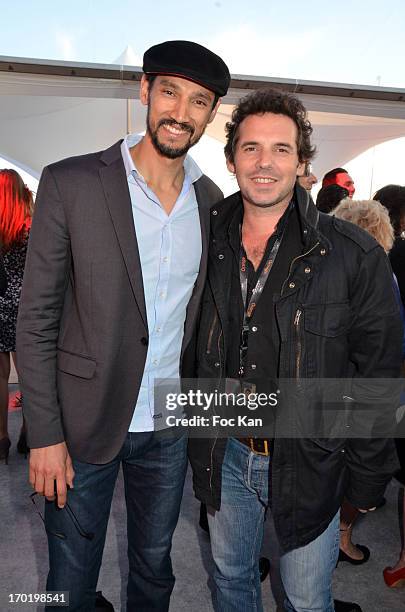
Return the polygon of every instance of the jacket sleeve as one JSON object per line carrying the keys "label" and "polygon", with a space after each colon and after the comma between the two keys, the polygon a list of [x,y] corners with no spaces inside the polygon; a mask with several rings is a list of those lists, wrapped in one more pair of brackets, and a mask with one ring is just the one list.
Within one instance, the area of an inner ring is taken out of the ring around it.
{"label": "jacket sleeve", "polygon": [[398,465],[394,442],[392,436],[395,429],[395,412],[399,404],[401,356],[402,324],[393,288],[392,272],[387,258],[381,247],[377,247],[364,254],[352,290],[351,305],[354,316],[350,334],[350,357],[356,372],[353,381],[352,394],[355,401],[351,424],[352,433],[361,437],[348,439],[345,452],[349,475],[349,481],[346,495],[349,501],[358,508],[367,509],[376,505],[382,498],[386,487]]}
{"label": "jacket sleeve", "polygon": [[402,358],[405,359],[405,326],[404,328],[405,320],[405,309],[402,301],[399,287],[397,279],[394,273],[393,277],[393,281],[394,293],[396,297],[399,309],[403,327],[404,332],[402,338]]}
{"label": "jacket sleeve", "polygon": [[3,259],[0,253],[0,296],[3,296],[7,288],[7,278],[3,260]]}
{"label": "jacket sleeve", "polygon": [[36,209],[31,229],[17,324],[17,352],[19,360],[19,375],[24,402],[24,415],[26,419],[29,447],[34,448],[43,447],[62,442],[64,438],[60,407],[58,401],[56,381],[56,361],[59,326],[70,269],[70,243],[63,204],[52,171],[45,167],[40,181],[36,202]]}

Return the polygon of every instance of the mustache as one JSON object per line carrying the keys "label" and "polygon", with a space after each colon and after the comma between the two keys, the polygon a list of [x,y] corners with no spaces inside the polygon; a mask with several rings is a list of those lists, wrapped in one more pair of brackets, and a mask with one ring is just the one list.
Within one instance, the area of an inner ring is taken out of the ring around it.
{"label": "mustache", "polygon": [[169,126],[176,127],[183,130],[188,132],[192,135],[193,135],[195,130],[194,129],[190,124],[186,123],[178,122],[173,119],[163,119],[158,122],[157,128],[158,128],[162,126]]}

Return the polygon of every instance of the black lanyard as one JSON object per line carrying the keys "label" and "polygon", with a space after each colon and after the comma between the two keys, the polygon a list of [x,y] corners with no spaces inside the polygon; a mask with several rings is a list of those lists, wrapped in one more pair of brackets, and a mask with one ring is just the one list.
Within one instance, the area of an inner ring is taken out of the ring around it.
{"label": "black lanyard", "polygon": [[241,241],[239,264],[240,281],[242,297],[244,312],[239,353],[239,376],[244,377],[245,365],[248,347],[249,324],[264,288],[280,247],[284,234],[284,230],[282,235],[276,238],[266,263],[263,267],[259,277],[253,290],[248,304],[246,306],[248,289],[247,257]]}

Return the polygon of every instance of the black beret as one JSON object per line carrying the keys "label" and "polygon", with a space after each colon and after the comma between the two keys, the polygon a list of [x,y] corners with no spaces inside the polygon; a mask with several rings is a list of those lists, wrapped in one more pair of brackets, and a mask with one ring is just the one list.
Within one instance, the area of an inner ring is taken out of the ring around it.
{"label": "black beret", "polygon": [[224,96],[227,92],[230,82],[230,73],[224,61],[218,56],[203,46],[193,42],[178,40],[180,41],[167,41],[151,47],[144,53],[143,62],[143,70],[145,74],[170,75],[188,79],[201,85],[220,96]]}

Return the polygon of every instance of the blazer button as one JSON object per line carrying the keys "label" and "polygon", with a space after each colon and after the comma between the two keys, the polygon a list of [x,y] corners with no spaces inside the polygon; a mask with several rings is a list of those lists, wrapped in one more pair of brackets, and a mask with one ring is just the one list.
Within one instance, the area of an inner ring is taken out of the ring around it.
{"label": "blazer button", "polygon": [[295,283],[294,282],[290,282],[289,284],[289,288],[293,289],[295,287]]}
{"label": "blazer button", "polygon": [[148,338],[144,337],[143,336],[140,340],[141,344],[145,346],[148,346]]}
{"label": "blazer button", "polygon": [[225,259],[224,258],[224,256],[222,253],[218,255],[218,259],[221,260]]}

